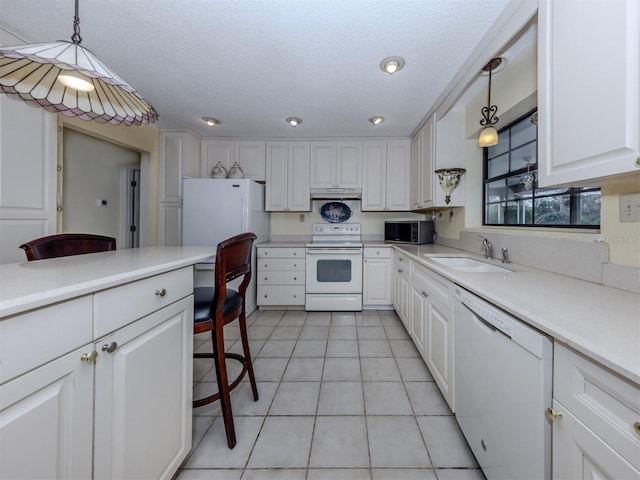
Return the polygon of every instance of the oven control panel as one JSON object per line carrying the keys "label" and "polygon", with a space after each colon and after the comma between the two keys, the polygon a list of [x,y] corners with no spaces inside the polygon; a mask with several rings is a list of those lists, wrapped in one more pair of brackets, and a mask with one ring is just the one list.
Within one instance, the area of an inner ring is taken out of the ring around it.
{"label": "oven control panel", "polygon": [[336,235],[334,234],[343,235],[360,235],[360,224],[352,224],[313,224],[313,235]]}

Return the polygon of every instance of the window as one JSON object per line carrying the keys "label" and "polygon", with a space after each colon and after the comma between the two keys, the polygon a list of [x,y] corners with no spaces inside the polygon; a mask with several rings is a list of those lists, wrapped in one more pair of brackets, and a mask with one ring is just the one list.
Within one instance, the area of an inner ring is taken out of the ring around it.
{"label": "window", "polygon": [[537,127],[531,120],[531,112],[499,131],[499,144],[484,149],[484,225],[535,226],[585,228],[600,228],[600,189],[593,187],[571,187],[537,188]]}

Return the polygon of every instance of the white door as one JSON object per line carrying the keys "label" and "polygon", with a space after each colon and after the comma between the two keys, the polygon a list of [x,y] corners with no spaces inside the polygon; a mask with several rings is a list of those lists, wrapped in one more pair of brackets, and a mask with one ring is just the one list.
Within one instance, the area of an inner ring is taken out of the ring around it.
{"label": "white door", "polygon": [[96,343],[95,349],[100,353],[96,366],[94,478],[140,479],[145,478],[170,478],[190,451],[191,441],[193,326],[193,297],[189,296],[133,323]]}
{"label": "white door", "polygon": [[93,346],[89,345],[67,354],[5,384],[0,387],[0,479],[18,479],[91,478],[93,419],[93,365],[81,361],[81,355],[92,352]]}

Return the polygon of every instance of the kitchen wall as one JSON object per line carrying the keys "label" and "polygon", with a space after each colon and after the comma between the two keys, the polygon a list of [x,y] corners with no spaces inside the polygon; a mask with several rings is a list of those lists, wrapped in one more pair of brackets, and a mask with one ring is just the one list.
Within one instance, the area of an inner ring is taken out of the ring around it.
{"label": "kitchen wall", "polygon": [[[309,240],[313,223],[325,223],[320,214],[320,208],[327,202],[333,200],[313,200],[312,205],[312,212],[270,212],[270,240]],[[426,218],[425,214],[410,212],[361,212],[361,200],[345,200],[344,203],[353,211],[349,223],[361,223],[361,234],[364,240],[378,240],[383,238],[384,221],[394,219],[418,219],[422,220]]]}
{"label": "kitchen wall", "polygon": [[[640,174],[630,174],[602,181],[601,230],[580,230],[537,228],[518,229],[514,228],[482,227],[482,149],[477,146],[477,139],[480,128],[481,109],[487,102],[487,86],[464,104],[466,140],[465,208],[455,208],[451,223],[446,218],[446,211],[440,221],[439,236],[446,239],[459,240],[463,231],[490,232],[535,238],[553,238],[584,242],[605,242],[608,246],[608,263],[633,267],[640,267],[640,222],[624,223],[619,221],[619,207],[620,195],[640,192]],[[509,59],[506,68],[493,76],[492,81],[491,103],[497,105],[499,118],[498,129],[525,114],[537,105],[537,49],[535,43],[523,50],[517,58]],[[481,81],[488,82],[487,77],[482,77]]]}

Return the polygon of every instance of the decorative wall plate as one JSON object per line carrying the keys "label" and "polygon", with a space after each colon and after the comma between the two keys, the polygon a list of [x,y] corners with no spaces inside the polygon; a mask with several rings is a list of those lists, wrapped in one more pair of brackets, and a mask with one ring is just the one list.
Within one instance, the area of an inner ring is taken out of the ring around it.
{"label": "decorative wall plate", "polygon": [[331,223],[341,223],[345,222],[352,216],[352,212],[350,208],[345,203],[335,201],[326,203],[320,208],[320,214],[323,219]]}

